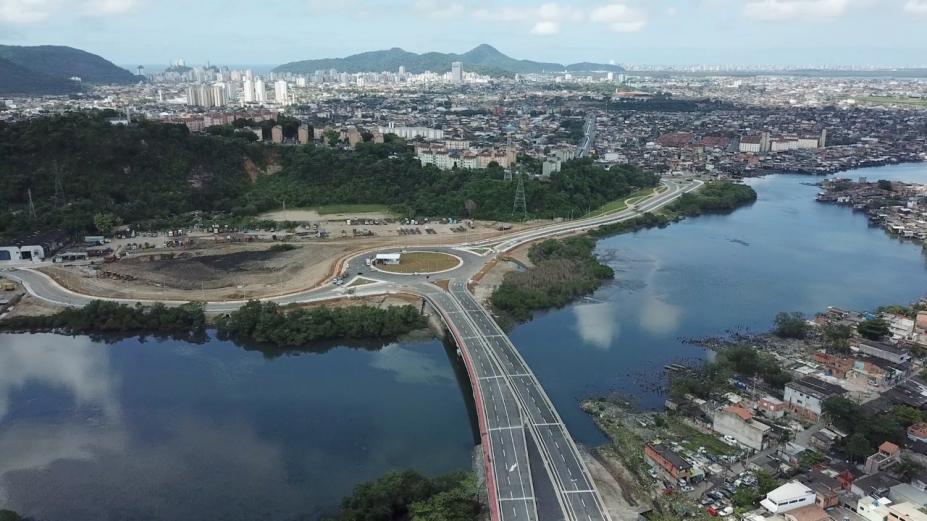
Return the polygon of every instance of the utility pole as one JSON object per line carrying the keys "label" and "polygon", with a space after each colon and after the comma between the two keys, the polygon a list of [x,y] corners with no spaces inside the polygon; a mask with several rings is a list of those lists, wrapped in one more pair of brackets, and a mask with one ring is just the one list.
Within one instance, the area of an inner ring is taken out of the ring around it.
{"label": "utility pole", "polygon": [[513,207],[513,215],[514,215],[521,211],[524,220],[527,220],[526,197],[524,183],[524,176],[519,172],[516,174],[518,178]]}

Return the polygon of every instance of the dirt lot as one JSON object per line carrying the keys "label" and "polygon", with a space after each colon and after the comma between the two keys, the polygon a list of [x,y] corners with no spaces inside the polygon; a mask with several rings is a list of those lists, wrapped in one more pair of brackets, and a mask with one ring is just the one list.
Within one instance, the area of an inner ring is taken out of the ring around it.
{"label": "dirt lot", "polygon": [[[254,242],[221,242],[223,237],[200,233],[191,246],[134,250],[118,262],[102,264],[98,261],[92,266],[49,266],[41,269],[66,287],[80,293],[121,298],[148,298],[182,300],[216,300],[263,297],[289,293],[312,288],[329,279],[340,264],[341,260],[355,253],[385,248],[442,245],[457,241],[487,239],[504,236],[512,231],[501,232],[490,226],[478,225],[467,233],[405,235],[339,238],[335,239],[295,238],[287,242],[300,248],[284,252],[267,252],[272,245],[282,243],[259,239]],[[140,242],[139,238],[111,242],[113,248],[130,241]],[[530,228],[543,223],[533,223],[526,225],[515,225],[514,230]],[[161,245],[161,238],[145,238]]]}
{"label": "dirt lot", "polygon": [[474,277],[478,282],[472,289],[477,300],[481,302],[486,302],[489,298],[494,290],[501,284],[506,273],[528,268],[533,266],[526,255],[532,244],[526,244],[515,249],[494,261],[490,261],[486,268]]}

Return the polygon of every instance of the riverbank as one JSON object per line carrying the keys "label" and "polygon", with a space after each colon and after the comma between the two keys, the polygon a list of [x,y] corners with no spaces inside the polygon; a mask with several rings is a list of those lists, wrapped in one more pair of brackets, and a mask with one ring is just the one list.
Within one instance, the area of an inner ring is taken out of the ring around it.
{"label": "riverbank", "polygon": [[498,267],[502,274],[490,272],[489,280],[500,281],[487,299],[496,317],[507,325],[528,320],[537,312],[562,307],[597,290],[614,277],[614,271],[595,257],[596,239],[653,227],[663,227],[688,217],[711,213],[726,213],[756,201],[757,194],[751,187],[731,182],[709,182],[697,191],[684,194],[674,202],[655,213],[646,212],[632,219],[600,227],[581,235],[559,240],[548,240],[532,245],[526,254],[531,266],[518,271],[508,262]]}

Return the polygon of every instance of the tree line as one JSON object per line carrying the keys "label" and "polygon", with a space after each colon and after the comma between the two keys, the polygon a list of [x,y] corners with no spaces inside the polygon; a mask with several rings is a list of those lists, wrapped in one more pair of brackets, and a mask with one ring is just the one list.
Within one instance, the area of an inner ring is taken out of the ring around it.
{"label": "tree line", "polygon": [[430,478],[411,470],[388,473],[375,481],[358,485],[350,496],[343,498],[340,514],[325,521],[474,521],[480,514],[479,488],[474,476],[469,473],[456,473]]}
{"label": "tree line", "polygon": [[39,316],[21,316],[0,320],[0,331],[49,331],[70,334],[126,333],[137,334],[162,334],[177,338],[193,341],[200,341],[204,338],[206,323],[203,305],[196,303],[189,303],[174,307],[169,307],[159,303],[146,308],[140,304],[132,306],[104,300],[94,300],[82,307],[68,308],[54,314]]}
{"label": "tree line", "polygon": [[370,306],[329,307],[325,306],[310,309],[292,306],[280,306],[272,302],[249,301],[245,306],[217,320],[217,328],[221,337],[250,341],[282,347],[304,345],[315,341],[345,339],[369,339],[392,338],[428,326],[425,317],[413,306],[394,306],[383,309]]}

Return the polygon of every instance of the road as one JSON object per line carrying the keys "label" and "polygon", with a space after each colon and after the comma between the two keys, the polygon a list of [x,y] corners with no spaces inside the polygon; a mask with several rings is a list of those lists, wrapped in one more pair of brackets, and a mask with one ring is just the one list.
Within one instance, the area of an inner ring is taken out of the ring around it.
{"label": "road", "polygon": [[577,151],[577,157],[582,158],[586,157],[594,143],[596,130],[596,118],[594,114],[591,113],[586,116],[584,131],[584,136]]}
{"label": "road", "polygon": [[[363,253],[345,261],[344,269],[349,275],[360,274],[377,282],[354,288],[353,296],[372,296],[393,293],[416,294],[427,300],[442,318],[456,341],[467,370],[476,403],[493,521],[532,521],[544,519],[539,514],[528,449],[529,438],[537,448],[542,465],[562,511],[549,517],[571,521],[611,521],[602,500],[576,446],[563,422],[543,388],[518,351],[484,307],[479,304],[466,286],[494,256],[536,240],[582,231],[632,218],[643,212],[655,210],[704,184],[699,180],[681,181],[664,181],[666,189],[629,209],[601,216],[560,223],[515,233],[503,238],[427,249],[457,256],[462,261],[458,267],[438,276],[449,281],[448,292],[432,284],[429,276],[380,272],[365,266]],[[68,290],[43,273],[30,269],[17,269],[3,274],[23,284],[30,295],[61,306],[82,306],[98,298]],[[346,297],[345,287],[326,286],[321,288],[264,299],[282,304],[317,302]],[[206,311],[214,313],[232,312],[246,302],[239,301],[205,302]],[[132,299],[108,299],[128,304],[140,302]],[[161,301],[169,305],[179,305],[182,301]],[[477,253],[477,246],[487,249],[487,253]],[[401,251],[397,247],[382,252]],[[139,301],[146,305],[154,301]]]}

